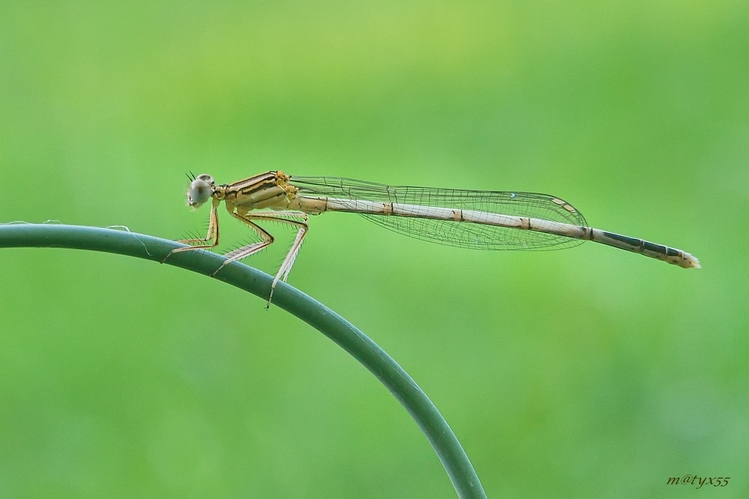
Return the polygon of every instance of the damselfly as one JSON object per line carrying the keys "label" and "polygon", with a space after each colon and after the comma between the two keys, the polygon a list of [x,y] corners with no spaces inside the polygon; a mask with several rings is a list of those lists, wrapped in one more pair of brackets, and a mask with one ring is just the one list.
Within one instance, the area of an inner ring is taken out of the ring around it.
{"label": "damselfly", "polygon": [[187,195],[188,206],[196,208],[211,200],[208,230],[205,238],[180,240],[188,246],[174,249],[171,253],[216,247],[219,241],[218,207],[223,200],[229,213],[255,231],[261,240],[228,252],[224,261],[213,275],[229,263],[248,257],[273,243],[274,237],[257,223],[273,221],[289,225],[297,230],[295,239],[272,284],[271,296],[278,281],[287,279],[308,229],[308,215],[316,215],[330,211],[357,213],[385,228],[416,238],[464,248],[495,250],[530,250],[567,248],[589,240],[657,259],[686,268],[700,268],[698,259],[682,250],[590,227],[581,213],[561,198],[544,194],[506,191],[481,191],[388,185],[337,177],[290,176],[280,171],[271,171],[233,183],[218,185],[210,175],[202,174],[192,178]]}

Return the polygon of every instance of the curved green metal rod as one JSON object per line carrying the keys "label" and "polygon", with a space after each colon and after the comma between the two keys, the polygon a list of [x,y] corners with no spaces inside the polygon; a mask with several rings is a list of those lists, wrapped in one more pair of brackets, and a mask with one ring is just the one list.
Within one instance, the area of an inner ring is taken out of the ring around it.
{"label": "curved green metal rod", "polygon": [[[361,331],[329,308],[286,283],[279,282],[274,292],[273,304],[293,314],[327,336],[355,358],[379,379],[407,410],[425,434],[446,470],[459,498],[485,498],[486,494],[465,452],[447,423],[432,402],[411,377],[383,350]],[[0,247],[54,247],[93,250],[126,255],[161,262],[170,251],[183,245],[172,241],[122,230],[55,224],[34,224],[19,223],[0,225]],[[265,299],[269,296],[273,277],[241,263],[235,262],[226,266],[215,278]],[[192,251],[173,254],[165,263],[209,276],[223,261],[224,257],[205,251]]]}

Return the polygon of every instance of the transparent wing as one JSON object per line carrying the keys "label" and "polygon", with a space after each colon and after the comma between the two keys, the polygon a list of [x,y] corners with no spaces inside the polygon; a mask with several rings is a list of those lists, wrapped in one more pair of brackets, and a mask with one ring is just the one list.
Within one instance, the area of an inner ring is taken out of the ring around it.
{"label": "transparent wing", "polygon": [[[501,191],[481,191],[403,186],[393,186],[339,177],[317,177],[293,176],[290,183],[299,188],[300,195],[409,204],[430,207],[470,210],[522,217],[528,217],[578,226],[587,226],[587,222],[581,213],[563,200],[554,196],[536,193]],[[501,227],[469,222],[361,213],[364,217],[385,228],[415,238],[453,246],[475,249],[504,250],[527,250],[560,249],[583,244],[581,240],[540,232]]]}

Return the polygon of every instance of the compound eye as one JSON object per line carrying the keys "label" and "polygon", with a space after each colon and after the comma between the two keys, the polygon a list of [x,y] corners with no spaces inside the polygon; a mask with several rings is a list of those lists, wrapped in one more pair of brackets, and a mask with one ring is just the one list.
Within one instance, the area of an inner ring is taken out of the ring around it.
{"label": "compound eye", "polygon": [[197,208],[210,199],[213,192],[213,179],[208,175],[200,175],[191,183],[187,195],[188,206]]}

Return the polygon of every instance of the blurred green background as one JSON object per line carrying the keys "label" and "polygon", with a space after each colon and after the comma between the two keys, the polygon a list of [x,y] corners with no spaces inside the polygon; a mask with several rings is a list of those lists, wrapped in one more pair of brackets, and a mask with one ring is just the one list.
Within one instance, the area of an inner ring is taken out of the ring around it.
{"label": "blurred green background", "polygon": [[[721,497],[749,495],[749,315],[747,311],[749,192],[749,5],[746,1],[640,2],[384,2],[0,2],[0,222],[51,220],[93,226],[127,225],[131,230],[174,239],[205,228],[208,213],[185,207],[186,171],[209,173],[224,183],[276,168],[298,175],[336,175],[394,184],[547,192],[571,201],[593,226],[682,248],[701,258],[704,269],[690,271],[592,243],[558,252],[475,252],[426,243],[393,234],[350,214],[316,217],[289,281],[347,317],[395,357],[434,400],[462,441],[490,497],[681,497],[694,486],[665,485],[670,476],[732,477]],[[322,335],[259,299],[202,276],[146,261],[90,252],[47,249],[2,249],[0,258],[0,497],[455,497],[437,457],[409,416],[370,374]],[[279,243],[247,262],[274,274],[294,235],[274,227]],[[250,232],[221,212],[224,250],[246,241]]]}

